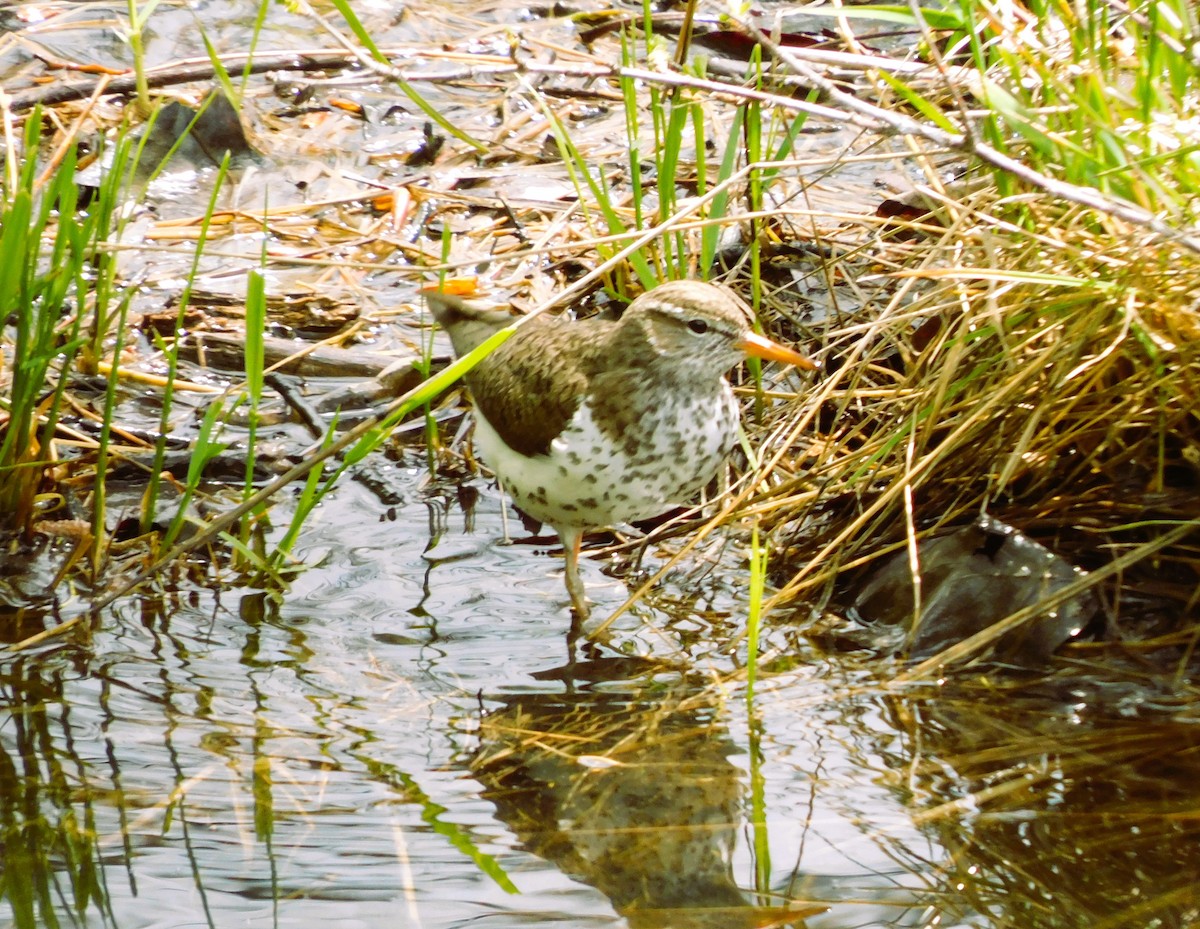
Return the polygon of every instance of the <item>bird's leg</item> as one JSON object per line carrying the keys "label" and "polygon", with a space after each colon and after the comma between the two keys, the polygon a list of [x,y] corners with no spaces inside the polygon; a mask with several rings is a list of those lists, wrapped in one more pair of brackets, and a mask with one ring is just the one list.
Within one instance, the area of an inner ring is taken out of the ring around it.
{"label": "bird's leg", "polygon": [[580,621],[586,620],[590,613],[584,586],[579,574],[579,560],[582,536],[582,529],[575,527],[557,529],[564,546],[565,562],[565,582],[576,617]]}

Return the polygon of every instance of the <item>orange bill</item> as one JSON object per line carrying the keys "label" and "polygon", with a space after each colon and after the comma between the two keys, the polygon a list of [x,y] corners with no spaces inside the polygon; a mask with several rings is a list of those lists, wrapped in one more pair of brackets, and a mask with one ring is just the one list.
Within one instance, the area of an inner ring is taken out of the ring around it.
{"label": "orange bill", "polygon": [[419,288],[420,293],[443,293],[463,297],[472,297],[477,295],[479,279],[475,277],[465,278],[447,278],[438,282],[428,283]]}
{"label": "orange bill", "polygon": [[766,360],[779,362],[794,365],[805,370],[815,370],[820,367],[817,363],[794,351],[754,332],[749,332],[738,341],[737,347],[748,354]]}

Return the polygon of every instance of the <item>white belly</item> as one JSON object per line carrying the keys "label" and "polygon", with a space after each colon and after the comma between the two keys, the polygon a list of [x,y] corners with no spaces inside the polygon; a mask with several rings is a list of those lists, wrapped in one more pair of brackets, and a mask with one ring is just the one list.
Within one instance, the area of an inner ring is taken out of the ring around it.
{"label": "white belly", "polygon": [[638,438],[636,450],[631,456],[624,448],[615,448],[597,427],[585,403],[545,456],[524,457],[510,449],[486,420],[476,413],[475,442],[485,462],[497,473],[504,488],[524,512],[551,526],[597,527],[652,517],[684,502],[714,477],[736,438],[737,406],[727,385],[713,397],[707,415],[695,421],[668,403],[656,408],[657,425]]}

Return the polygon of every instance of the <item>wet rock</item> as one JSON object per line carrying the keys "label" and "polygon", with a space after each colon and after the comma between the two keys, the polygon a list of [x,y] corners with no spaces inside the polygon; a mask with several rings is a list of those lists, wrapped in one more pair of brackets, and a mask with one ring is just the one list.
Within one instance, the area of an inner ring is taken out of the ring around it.
{"label": "wet rock", "polygon": [[218,166],[227,153],[237,163],[256,158],[256,153],[247,138],[238,111],[222,91],[213,91],[203,107],[195,109],[177,101],[167,104],[152,125],[144,147],[150,156],[145,162],[153,167],[170,157],[196,167]]}
{"label": "wet rock", "polygon": [[[913,580],[907,551],[896,554],[871,578],[853,603],[853,611],[861,621],[905,629],[904,644],[911,657],[927,657],[1053,595],[1085,573],[1011,526],[985,515],[973,524],[919,544],[920,578],[920,616],[914,623],[916,608]],[[993,647],[996,658],[1019,664],[1037,664],[1082,630],[1099,607],[1094,593],[1088,591],[1036,616],[1000,637]]]}

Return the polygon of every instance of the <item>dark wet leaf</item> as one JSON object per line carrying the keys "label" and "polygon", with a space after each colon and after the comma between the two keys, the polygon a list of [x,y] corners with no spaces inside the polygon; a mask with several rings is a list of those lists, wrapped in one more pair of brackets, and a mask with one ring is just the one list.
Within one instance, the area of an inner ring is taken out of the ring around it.
{"label": "dark wet leaf", "polygon": [[178,145],[171,158],[180,159],[199,167],[216,166],[221,163],[226,153],[235,161],[257,155],[247,138],[238,113],[222,92],[214,91],[205,105],[197,110],[176,101],[166,105],[155,120],[146,141],[146,154],[141,162],[148,165],[156,165],[168,157],[172,148]]}

